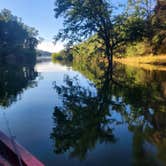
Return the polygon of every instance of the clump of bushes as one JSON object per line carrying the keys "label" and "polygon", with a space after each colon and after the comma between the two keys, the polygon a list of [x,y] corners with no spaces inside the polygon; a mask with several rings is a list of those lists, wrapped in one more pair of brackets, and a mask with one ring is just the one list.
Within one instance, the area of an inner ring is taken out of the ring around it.
{"label": "clump of bushes", "polygon": [[73,57],[71,53],[64,50],[61,51],[57,53],[53,53],[51,56],[53,61],[72,61],[73,59]]}

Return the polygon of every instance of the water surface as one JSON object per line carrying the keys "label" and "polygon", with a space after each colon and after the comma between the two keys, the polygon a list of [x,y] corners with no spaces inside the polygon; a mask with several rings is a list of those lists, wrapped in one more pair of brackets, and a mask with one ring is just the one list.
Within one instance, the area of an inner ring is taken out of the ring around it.
{"label": "water surface", "polygon": [[84,68],[74,65],[73,67],[47,62],[39,62],[36,66],[6,66],[0,67],[0,129],[10,137],[10,129],[14,138],[47,166],[81,165],[89,166],[94,165],[98,166],[123,165],[166,165],[166,72],[158,71],[150,71],[126,66],[118,64],[112,81],[106,69],[100,71],[93,68]]}

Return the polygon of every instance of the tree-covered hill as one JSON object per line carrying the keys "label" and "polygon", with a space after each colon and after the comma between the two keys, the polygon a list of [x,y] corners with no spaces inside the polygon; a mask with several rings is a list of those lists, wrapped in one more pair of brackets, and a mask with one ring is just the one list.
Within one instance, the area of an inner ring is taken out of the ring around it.
{"label": "tree-covered hill", "polygon": [[37,35],[38,37],[38,31],[34,28],[30,27],[26,25],[22,22],[21,18],[18,17],[13,15],[10,10],[6,9],[2,9],[0,13],[0,60],[2,61],[6,61],[9,59],[16,59],[14,58],[22,59],[33,58],[30,60],[34,59],[34,55],[35,47],[37,46],[38,42]]}

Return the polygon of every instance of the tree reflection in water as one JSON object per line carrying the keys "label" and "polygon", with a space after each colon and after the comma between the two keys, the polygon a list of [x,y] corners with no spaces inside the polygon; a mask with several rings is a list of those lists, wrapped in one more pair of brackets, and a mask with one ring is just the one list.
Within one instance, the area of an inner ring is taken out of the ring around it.
{"label": "tree reflection in water", "polygon": [[[62,95],[63,99],[63,107],[61,108],[56,107],[53,114],[56,125],[53,129],[53,133],[51,134],[51,138],[55,140],[55,153],[63,153],[70,150],[70,155],[74,157],[75,156],[79,157],[80,159],[84,159],[88,151],[94,148],[97,143],[107,142],[111,143],[115,143],[116,139],[113,133],[113,127],[110,125],[115,123],[114,119],[110,119],[111,115],[109,111],[110,101],[110,95],[109,90],[106,83],[95,95],[90,89],[88,89],[80,86],[77,77],[70,78],[66,75],[65,82],[66,83],[64,86],[60,87],[55,84],[55,88],[59,95]],[[92,84],[88,86],[93,86]]]}
{"label": "tree reflection in water", "polygon": [[[53,116],[55,123],[51,137],[55,142],[55,152],[58,153],[70,152],[70,156],[77,157],[84,160],[88,151],[93,149],[99,143],[103,142],[116,143],[117,140],[122,138],[117,138],[114,132],[113,125],[115,128],[119,125],[127,124],[127,130],[133,133],[132,143],[133,155],[132,161],[133,165],[159,165],[166,162],[166,144],[166,112],[164,111],[166,107],[165,99],[159,91],[160,90],[159,86],[160,82],[153,82],[150,80],[145,79],[143,84],[137,81],[135,75],[133,77],[120,68],[122,74],[115,77],[120,82],[124,81],[122,86],[117,85],[115,81],[111,80],[109,74],[106,72],[104,76],[98,81],[93,82],[100,82],[100,84],[95,84],[96,92],[95,96],[91,89],[94,85],[90,84],[88,88],[81,86],[77,78],[70,78],[66,75],[65,81],[65,85],[61,86],[55,85],[55,89],[59,95],[63,97],[63,107],[55,107]],[[122,121],[113,116],[113,112],[120,114]],[[152,146],[156,149],[154,153]]]}
{"label": "tree reflection in water", "polygon": [[26,88],[36,86],[37,83],[34,81],[38,74],[35,70],[34,67],[34,65],[22,65],[16,64],[18,65],[1,65],[0,70],[0,106],[4,107],[5,108],[10,106],[13,102],[17,101],[20,97],[20,95]]}

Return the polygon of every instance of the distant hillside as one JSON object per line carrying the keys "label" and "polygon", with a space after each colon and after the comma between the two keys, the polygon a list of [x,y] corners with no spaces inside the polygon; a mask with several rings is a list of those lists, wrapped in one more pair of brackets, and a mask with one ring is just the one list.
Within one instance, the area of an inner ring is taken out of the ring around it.
{"label": "distant hillside", "polygon": [[37,50],[37,56],[51,56],[52,53],[48,52],[49,51]]}

